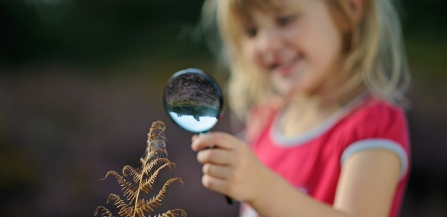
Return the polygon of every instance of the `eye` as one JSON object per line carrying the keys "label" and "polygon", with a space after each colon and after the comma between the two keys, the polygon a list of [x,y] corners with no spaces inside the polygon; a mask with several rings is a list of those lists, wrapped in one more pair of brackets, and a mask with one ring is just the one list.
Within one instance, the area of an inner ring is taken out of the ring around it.
{"label": "eye", "polygon": [[257,34],[257,29],[254,27],[248,27],[250,28],[245,28],[244,31],[246,36],[248,36],[250,38],[255,37]]}
{"label": "eye", "polygon": [[290,23],[294,21],[295,21],[298,16],[294,14],[289,14],[291,15],[283,15],[278,17],[276,21],[279,26],[285,26]]}

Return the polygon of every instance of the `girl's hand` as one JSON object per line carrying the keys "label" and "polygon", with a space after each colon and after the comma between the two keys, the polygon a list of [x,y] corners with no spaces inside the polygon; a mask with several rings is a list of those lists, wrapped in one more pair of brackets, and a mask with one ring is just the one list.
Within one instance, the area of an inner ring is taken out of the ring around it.
{"label": "girl's hand", "polygon": [[204,174],[202,178],[202,184],[209,189],[226,195],[236,200],[245,202],[252,201],[262,189],[261,183],[264,179],[267,170],[253,153],[247,144],[233,136],[225,133],[217,132],[204,134],[200,136],[196,135],[192,137],[192,150],[198,151],[197,158],[200,163],[204,164],[202,169]]}

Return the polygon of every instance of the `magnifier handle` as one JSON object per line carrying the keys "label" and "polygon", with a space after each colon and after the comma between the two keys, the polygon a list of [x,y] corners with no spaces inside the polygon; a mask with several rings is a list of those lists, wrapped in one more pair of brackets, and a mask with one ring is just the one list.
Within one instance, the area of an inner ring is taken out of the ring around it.
{"label": "magnifier handle", "polygon": [[232,205],[233,203],[233,199],[228,196],[225,195],[226,200],[229,205]]}

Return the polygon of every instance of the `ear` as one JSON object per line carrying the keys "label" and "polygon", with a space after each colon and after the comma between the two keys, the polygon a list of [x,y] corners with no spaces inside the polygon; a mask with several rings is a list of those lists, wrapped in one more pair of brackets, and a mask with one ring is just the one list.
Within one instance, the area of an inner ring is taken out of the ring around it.
{"label": "ear", "polygon": [[367,0],[347,0],[349,5],[351,9],[356,23],[360,22],[361,19],[363,15],[364,11],[365,4]]}

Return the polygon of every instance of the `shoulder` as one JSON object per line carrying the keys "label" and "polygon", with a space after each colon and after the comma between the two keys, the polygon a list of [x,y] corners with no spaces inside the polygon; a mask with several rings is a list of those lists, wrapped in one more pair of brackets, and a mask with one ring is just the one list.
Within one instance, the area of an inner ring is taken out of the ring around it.
{"label": "shoulder", "polygon": [[350,118],[355,121],[368,121],[381,122],[389,120],[404,120],[405,116],[403,108],[397,105],[393,104],[381,99],[375,98],[370,98],[363,104],[356,109],[351,113]]}
{"label": "shoulder", "polygon": [[377,98],[370,98],[356,109],[355,109],[347,116],[343,122],[344,128],[352,133],[357,139],[368,138],[379,138],[383,137],[395,140],[403,140],[407,133],[407,123],[405,113],[403,108],[399,106]]}
{"label": "shoulder", "polygon": [[408,169],[408,165],[410,152],[410,146],[409,141],[408,128],[404,109],[399,106],[380,99],[372,98],[350,113],[345,119],[341,128],[346,139],[341,148],[342,152],[341,161],[342,164],[351,156],[355,153],[366,150],[379,149],[390,151],[398,156],[402,164],[400,175],[402,177]]}

